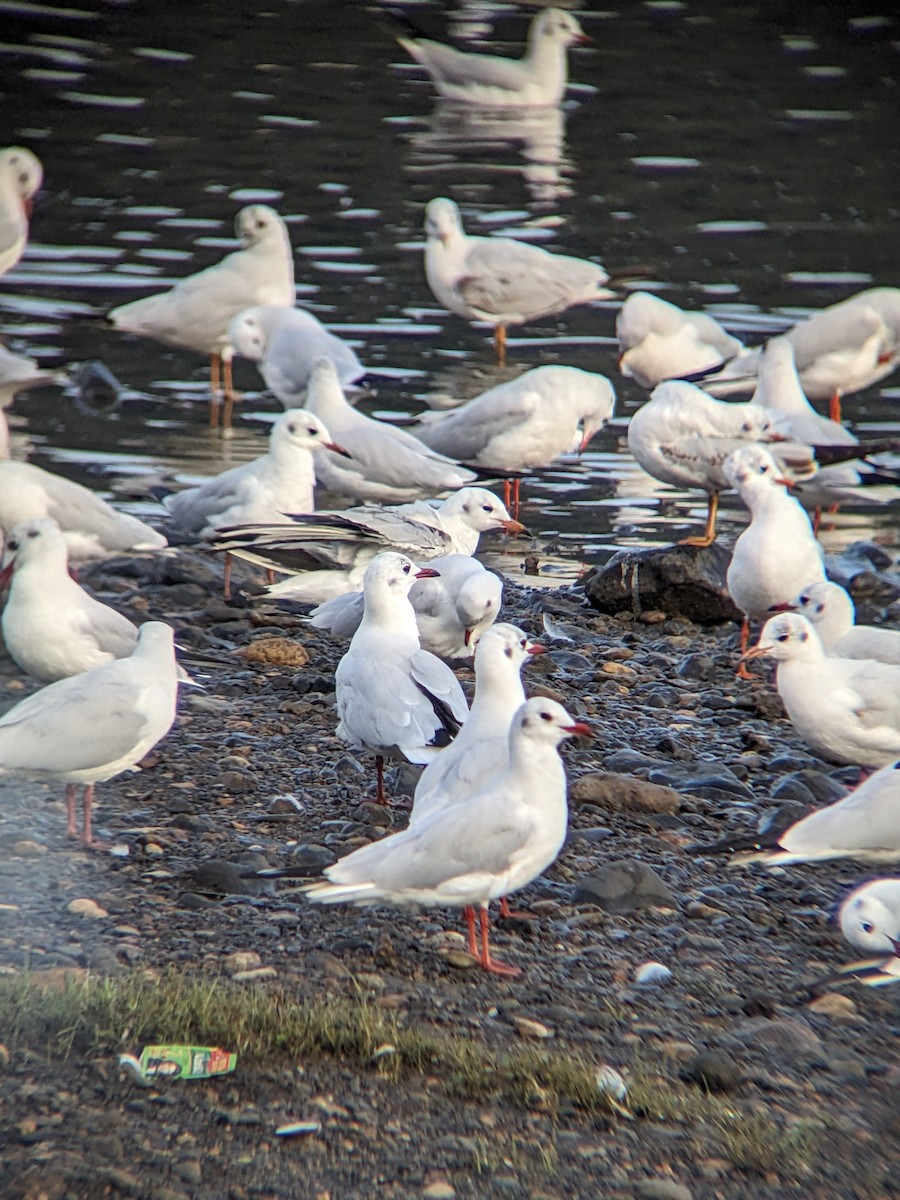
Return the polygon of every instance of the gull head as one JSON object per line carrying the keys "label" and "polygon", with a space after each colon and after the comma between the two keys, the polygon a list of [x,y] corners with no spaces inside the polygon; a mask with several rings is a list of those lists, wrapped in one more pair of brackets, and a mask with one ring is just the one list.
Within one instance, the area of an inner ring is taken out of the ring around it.
{"label": "gull head", "polygon": [[39,189],[43,180],[43,170],[41,162],[34,153],[24,147],[12,146],[0,151],[0,174],[9,176],[13,181],[24,203],[29,201]]}
{"label": "gull head", "polygon": [[438,572],[430,568],[419,568],[409,557],[393,551],[385,551],[373,558],[366,569],[363,580],[363,589],[367,605],[371,598],[389,595],[406,598],[417,578],[437,577]]}
{"label": "gull head", "polygon": [[529,640],[527,636],[520,628],[508,623],[499,623],[493,625],[484,632],[478,640],[475,652],[476,679],[512,671],[518,673],[530,656],[536,656],[546,652],[544,647]]}
{"label": "gull head", "polygon": [[780,468],[770,453],[760,445],[749,445],[733,451],[725,460],[723,467],[723,473],[733,487],[743,494],[748,491],[756,491],[762,488],[777,486],[788,486],[790,481],[784,478]]}
{"label": "gull head", "polygon": [[502,585],[499,577],[492,573],[486,571],[472,576],[463,583],[457,595],[456,606],[458,616],[464,628],[464,644],[468,646],[476,644],[485,630],[493,624],[499,611],[502,595]]}
{"label": "gull head", "polygon": [[861,950],[872,952],[884,952],[900,957],[900,880],[875,880],[857,889],[844,900],[839,911],[839,920],[842,933],[846,940]]}
{"label": "gull head", "polygon": [[512,534],[528,532],[524,526],[511,518],[509,513],[502,501],[487,489],[476,487],[467,487],[458,490],[441,505],[441,510],[444,514],[458,516],[461,521],[472,530],[479,533],[497,529],[501,529]]}
{"label": "gull head", "polygon": [[553,43],[558,43],[566,47],[576,44],[587,44],[594,41],[589,35],[585,34],[579,22],[573,14],[556,8],[549,8],[544,10],[535,17],[529,39],[531,41],[546,40]]}
{"label": "gull head", "polygon": [[245,207],[238,212],[235,219],[236,234],[245,249],[258,244],[273,236],[273,231],[277,231],[280,239],[283,226],[283,220],[274,209],[262,204],[256,204]]}
{"label": "gull head", "polygon": [[536,697],[527,701],[516,712],[511,729],[511,740],[516,741],[527,740],[533,742],[541,742],[556,745],[567,737],[592,737],[592,732],[589,726],[574,719],[563,706],[556,702],[542,697]]}
{"label": "gull head", "polygon": [[809,621],[798,613],[780,613],[765,622],[757,644],[745,653],[744,659],[767,657],[779,662],[800,661],[814,661],[824,656],[821,641]]}
{"label": "gull head", "polygon": [[816,582],[804,589],[794,600],[793,608],[807,618],[815,627],[835,619],[840,618],[840,626],[849,628],[855,622],[855,607],[852,599],[846,589],[837,584],[829,582]]}
{"label": "gull head", "polygon": [[263,316],[264,309],[258,306],[243,310],[234,317],[229,324],[227,338],[235,353],[252,361],[260,361],[265,357],[269,339]]}
{"label": "gull head", "polygon": [[455,239],[464,234],[459,210],[455,202],[447,198],[436,198],[429,202],[426,209],[425,220],[426,235],[429,242],[439,241],[445,248]]}
{"label": "gull head", "polygon": [[65,570],[68,554],[67,542],[57,523],[49,518],[30,518],[16,524],[7,536],[3,546],[3,553],[0,562],[0,589],[7,587],[14,571],[29,563],[41,559],[57,559],[61,569]]}
{"label": "gull head", "polygon": [[273,424],[270,439],[273,444],[314,452],[321,450],[327,450],[345,457],[351,457],[346,449],[333,441],[325,425],[317,416],[305,409],[289,409],[278,416]]}

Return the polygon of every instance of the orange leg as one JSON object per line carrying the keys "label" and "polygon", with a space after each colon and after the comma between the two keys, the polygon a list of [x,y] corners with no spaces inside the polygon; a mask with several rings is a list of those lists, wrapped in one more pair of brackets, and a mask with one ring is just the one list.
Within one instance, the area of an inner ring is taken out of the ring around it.
{"label": "orange leg", "polygon": [[274,585],[276,581],[276,576],[275,571],[271,569],[266,569],[266,575],[267,581],[269,585]]}
{"label": "orange leg", "polygon": [[226,551],[224,561],[223,590],[223,598],[230,601],[231,595],[232,557],[230,553]]}
{"label": "orange leg", "polygon": [[537,920],[537,915],[531,912],[522,910],[513,910],[510,908],[508,898],[504,895],[500,900],[500,918],[510,920],[522,920],[526,921]]}
{"label": "orange leg", "polygon": [[476,939],[475,914],[475,909],[471,906],[465,906],[463,910],[467,928],[468,940],[467,947],[470,954],[476,961],[479,957]]}
{"label": "orange leg", "polygon": [[841,419],[841,389],[835,388],[829,400],[829,416],[831,420],[840,423]]}
{"label": "orange leg", "polygon": [[512,493],[511,481],[508,479],[504,479],[503,486],[503,502],[508,512],[510,508]]}
{"label": "orange leg", "polygon": [[210,356],[210,388],[211,400],[209,425],[211,429],[218,427],[219,422],[221,401],[220,392],[220,373],[222,362],[220,354],[216,353]]}
{"label": "orange leg", "polygon": [[490,954],[489,937],[489,918],[486,906],[482,906],[479,913],[480,922],[481,942],[482,947],[479,962],[482,968],[489,972],[508,977],[516,977],[521,975],[521,970],[493,959]]}
{"label": "orange leg", "polygon": [[376,802],[382,805],[387,805],[388,801],[385,795],[384,788],[384,758],[380,755],[376,755],[377,788],[376,797]]}
{"label": "orange leg", "polygon": [[519,516],[520,490],[520,481],[517,477],[513,482],[513,507],[512,514],[513,518],[517,520]]}
{"label": "orange leg", "polygon": [[505,326],[499,325],[495,327],[494,338],[494,345],[497,357],[497,365],[504,368],[506,364],[506,331]]}
{"label": "orange leg", "polygon": [[78,835],[75,812],[77,795],[77,786],[72,783],[66,785],[65,797],[67,810],[67,836],[75,839]]}
{"label": "orange leg", "polygon": [[[740,644],[740,649],[742,657],[746,651],[748,646],[750,633],[750,627],[749,618],[745,616],[742,624]],[[745,680],[751,680],[754,678],[747,668],[745,663],[741,661],[736,672],[736,677]]]}
{"label": "orange leg", "polygon": [[94,790],[94,784],[89,784],[84,788],[83,801],[83,830],[82,841],[85,847],[89,847],[93,844],[92,831],[92,805]]}
{"label": "orange leg", "polygon": [[232,372],[232,360],[223,358],[223,383],[224,405],[222,424],[224,428],[230,428],[232,423],[233,410],[235,402],[240,398],[234,390]]}
{"label": "orange leg", "polygon": [[715,539],[715,529],[719,498],[716,492],[709,495],[708,508],[705,530],[703,536],[691,537],[683,539],[677,544],[703,547],[711,546]]}

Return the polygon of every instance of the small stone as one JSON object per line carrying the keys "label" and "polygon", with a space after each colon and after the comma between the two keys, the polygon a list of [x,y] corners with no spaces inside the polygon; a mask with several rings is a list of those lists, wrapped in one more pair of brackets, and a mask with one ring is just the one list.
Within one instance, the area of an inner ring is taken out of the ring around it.
{"label": "small stone", "polygon": [[764,1052],[770,1058],[777,1058],[782,1065],[828,1066],[828,1055],[824,1043],[799,1016],[772,1020],[759,1018],[749,1021],[729,1038],[729,1042]]}
{"label": "small stone", "polygon": [[744,1077],[740,1066],[726,1051],[719,1049],[706,1049],[697,1053],[693,1059],[687,1061],[680,1075],[685,1081],[696,1083],[711,1091],[727,1091],[732,1090],[741,1084]]}
{"label": "small stone", "polygon": [[543,1040],[555,1037],[555,1032],[544,1024],[536,1020],[522,1016],[514,1015],[510,1018],[519,1036],[531,1040]]}
{"label": "small stone", "polygon": [[248,662],[273,666],[300,667],[308,664],[310,657],[304,646],[290,638],[282,637],[263,637],[238,650],[234,653]]}
{"label": "small stone", "polygon": [[227,955],[223,960],[224,969],[231,974],[252,969],[261,965],[261,957],[256,951],[237,951]]}
{"label": "small stone", "polygon": [[651,961],[641,965],[634,971],[634,983],[641,986],[648,986],[668,983],[673,977],[671,970],[662,963]]}
{"label": "small stone", "polygon": [[652,784],[628,775],[613,773],[596,772],[579,777],[571,787],[571,800],[576,804],[590,803],[616,811],[628,811],[648,813],[676,813],[681,805],[681,797],[678,792],[669,787]]}
{"label": "small stone", "polygon": [[648,865],[637,861],[623,860],[605,865],[595,872],[578,880],[573,889],[571,898],[574,903],[589,902],[597,904],[611,912],[625,912],[635,908],[655,906],[675,908],[677,904],[675,897],[660,876]]}
{"label": "small stone", "polygon": [[215,782],[229,792],[239,794],[251,792],[257,788],[256,778],[250,772],[243,770],[231,769],[223,772],[216,778]]}
{"label": "small stone", "polygon": [[813,1000],[806,1007],[811,1011],[834,1018],[851,1016],[859,1011],[855,1002],[848,996],[835,992],[830,992]]}
{"label": "small stone", "polygon": [[446,1181],[442,1180],[438,1180],[427,1186],[423,1191],[422,1195],[429,1200],[452,1200],[456,1195],[455,1189]]}
{"label": "small stone", "polygon": [[255,982],[278,977],[278,973],[276,968],[272,967],[259,967],[254,969],[236,972],[231,978],[235,983],[251,982]]}
{"label": "small stone", "polygon": [[202,1174],[200,1161],[195,1160],[185,1160],[174,1164],[174,1170],[176,1175],[186,1182],[195,1185],[199,1185],[202,1180]]}
{"label": "small stone", "polygon": [[149,842],[144,845],[143,850],[146,855],[152,857],[161,857],[164,853],[163,847],[154,842]]}
{"label": "small stone", "polygon": [[94,901],[86,898],[79,898],[71,901],[66,907],[67,912],[77,915],[92,919],[100,919],[108,917],[108,912],[102,908]]}
{"label": "small stone", "polygon": [[599,669],[602,674],[612,677],[634,677],[636,673],[634,669],[626,664],[614,661],[603,662]]}
{"label": "small stone", "polygon": [[693,1200],[693,1193],[688,1187],[673,1180],[662,1178],[653,1178],[634,1183],[634,1195],[641,1200]]}
{"label": "small stone", "polygon": [[8,1067],[10,1060],[10,1053],[6,1045],[0,1043],[0,1070],[4,1070]]}
{"label": "small stone", "polygon": [[12,849],[14,854],[23,857],[38,857],[47,854],[47,846],[33,840],[27,839],[23,839],[14,843]]}

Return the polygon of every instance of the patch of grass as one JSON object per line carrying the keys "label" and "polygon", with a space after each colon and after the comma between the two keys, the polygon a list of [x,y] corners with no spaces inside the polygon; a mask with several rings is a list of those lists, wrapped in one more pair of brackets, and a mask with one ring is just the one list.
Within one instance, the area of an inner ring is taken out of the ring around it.
{"label": "patch of grass", "polygon": [[763,1175],[775,1172],[783,1177],[804,1176],[810,1169],[816,1145],[823,1128],[821,1122],[799,1121],[782,1128],[768,1113],[758,1112],[733,1114],[716,1120],[725,1156],[739,1169]]}

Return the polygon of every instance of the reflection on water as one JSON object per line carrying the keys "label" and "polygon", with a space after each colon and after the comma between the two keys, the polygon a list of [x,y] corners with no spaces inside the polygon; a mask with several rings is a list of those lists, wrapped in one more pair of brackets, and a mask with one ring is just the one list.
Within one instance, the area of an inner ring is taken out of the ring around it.
{"label": "reflection on water", "polygon": [[[0,144],[26,143],[46,166],[27,255],[0,283],[0,337],[50,367],[102,360],[124,387],[113,411],[78,409],[72,393],[34,392],[17,399],[12,416],[17,454],[27,442],[34,460],[104,489],[123,476],[131,497],[140,476],[191,480],[262,452],[273,403],[251,364],[238,363],[236,380],[248,393],[234,440],[215,440],[205,429],[205,365],[192,355],[116,334],[97,318],[106,310],[208,265],[230,250],[234,212],[256,200],[276,205],[288,222],[296,252],[299,300],[353,346],[374,375],[363,409],[397,415],[466,398],[540,363],[564,363],[609,375],[618,393],[617,425],[601,433],[587,454],[540,472],[527,487],[529,528],[576,559],[598,560],[620,545],[664,542],[697,530],[705,507],[702,497],[681,497],[640,473],[624,450],[623,424],[644,396],[616,370],[615,302],[586,306],[513,332],[508,370],[494,368],[486,333],[438,309],[424,281],[421,221],[427,200],[444,193],[459,201],[471,232],[514,230],[548,248],[601,260],[609,269],[649,266],[649,286],[685,307],[707,306],[731,331],[752,341],[867,285],[900,283],[900,240],[896,236],[895,90],[898,24],[866,5],[732,4],[709,0],[667,6],[632,2],[580,16],[595,42],[570,56],[572,87],[560,111],[487,115],[436,102],[421,70],[407,62],[375,5],[330,5],[311,0],[275,0],[254,13],[208,0],[58,7],[0,3]],[[520,54],[531,10],[484,1],[445,13],[440,5],[409,6],[435,37],[463,37],[471,47]],[[867,535],[896,547],[896,521],[889,509],[840,512],[824,538],[829,549]],[[897,432],[897,387],[850,398],[845,415],[863,429]],[[725,504],[721,527],[726,536],[744,519],[735,504]]]}

